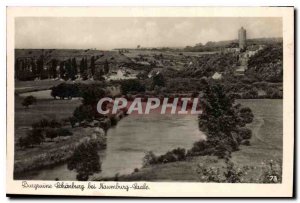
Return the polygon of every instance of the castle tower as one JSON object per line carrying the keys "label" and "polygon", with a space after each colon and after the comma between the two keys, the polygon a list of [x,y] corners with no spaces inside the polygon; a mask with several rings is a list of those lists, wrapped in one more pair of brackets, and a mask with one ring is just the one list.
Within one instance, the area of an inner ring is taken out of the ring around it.
{"label": "castle tower", "polygon": [[241,50],[245,50],[246,46],[246,30],[242,27],[241,27],[238,32],[239,46],[239,47]]}

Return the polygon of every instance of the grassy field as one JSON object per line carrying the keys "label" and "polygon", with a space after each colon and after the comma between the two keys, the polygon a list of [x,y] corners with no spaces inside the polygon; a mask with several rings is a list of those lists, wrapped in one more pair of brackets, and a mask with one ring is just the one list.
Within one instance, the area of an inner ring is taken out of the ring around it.
{"label": "grassy field", "polygon": [[25,135],[26,131],[30,128],[32,124],[44,118],[47,119],[54,119],[59,120],[70,117],[72,115],[75,108],[80,105],[81,101],[77,99],[69,100],[53,100],[55,99],[40,100],[38,99],[36,104],[31,106],[28,108],[23,107],[21,104],[23,100],[22,97],[16,95],[15,98],[15,140],[19,138],[20,136]]}
{"label": "grassy field", "polygon": [[22,93],[36,91],[50,89],[50,88],[63,82],[64,81],[59,80],[55,80],[47,79],[47,80],[29,81],[23,81],[15,80],[15,93],[20,94],[18,93]]}
{"label": "grassy field", "polygon": [[[213,156],[199,156],[197,157],[190,157],[185,161],[181,161],[163,164],[159,164],[145,167],[137,171],[132,172],[132,174],[102,179],[100,180],[110,181],[114,180],[123,181],[143,181],[166,182],[171,182],[175,181],[186,182],[216,182],[207,180],[208,174],[204,179],[203,172],[203,167],[207,170],[219,170],[219,177],[222,177],[227,171],[227,165],[224,159],[219,159]],[[265,164],[248,163],[245,165],[238,162],[234,161],[234,169],[237,171],[242,171],[241,180],[244,183],[255,183],[260,182],[264,178]],[[212,175],[211,177],[217,177]]]}

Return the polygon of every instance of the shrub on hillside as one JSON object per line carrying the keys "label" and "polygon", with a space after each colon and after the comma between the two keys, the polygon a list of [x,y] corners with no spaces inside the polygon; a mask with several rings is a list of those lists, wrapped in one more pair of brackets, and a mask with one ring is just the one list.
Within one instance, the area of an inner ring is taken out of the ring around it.
{"label": "shrub on hillside", "polygon": [[117,116],[112,116],[111,118],[110,116],[111,126],[113,126],[117,125],[118,121],[116,117]]}
{"label": "shrub on hillside", "polygon": [[126,95],[127,93],[132,92],[145,92],[146,89],[144,84],[142,84],[139,80],[135,79],[131,79],[127,80],[121,81],[121,90],[122,94]]}
{"label": "shrub on hillside", "polygon": [[266,163],[264,161],[263,166],[263,168],[262,173],[260,177],[260,182],[265,183],[281,183],[282,181],[282,167],[279,163],[272,160],[270,160],[270,161]]}
{"label": "shrub on hillside", "polygon": [[58,128],[62,126],[62,124],[54,119],[50,120],[44,118],[37,122],[32,124],[32,128],[42,128],[42,129],[50,127],[48,128]]}
{"label": "shrub on hillside", "polygon": [[144,167],[150,165],[157,164],[157,156],[151,151],[147,151],[149,152],[146,152],[144,157],[143,160],[143,165]]}
{"label": "shrub on hillside", "polygon": [[45,131],[45,136],[50,139],[52,140],[58,136],[57,131],[54,129],[50,129],[52,128],[48,129]]}
{"label": "shrub on hillside", "polygon": [[145,157],[144,155],[143,164],[144,166],[156,164],[168,163],[171,162],[182,161],[186,160],[186,150],[183,148],[176,148],[162,155],[158,156],[154,155],[155,154],[151,151],[146,153]]}
{"label": "shrub on hillside", "polygon": [[56,130],[57,136],[62,137],[68,136],[72,136],[73,134],[71,131],[65,128],[59,128]]}
{"label": "shrub on hillside", "polygon": [[94,109],[92,105],[81,105],[75,109],[73,113],[73,117],[78,121],[80,122],[85,120],[90,121],[91,121],[95,118],[97,113],[95,109]]}
{"label": "shrub on hillside", "polygon": [[71,99],[73,97],[78,97],[80,96],[79,85],[77,84],[72,84],[62,83],[58,85],[51,88],[51,96],[55,98],[55,100],[57,96],[58,97],[61,99],[65,99],[66,98]]}
{"label": "shrub on hillside", "polygon": [[239,128],[238,133],[239,131],[239,134],[243,140],[247,139],[251,139],[252,135],[252,131],[250,129],[243,127],[244,128]]}
{"label": "shrub on hillside", "polygon": [[36,104],[37,100],[35,97],[30,95],[30,96],[25,97],[23,101],[22,100],[22,105],[27,108],[31,105]]}
{"label": "shrub on hillside", "polygon": [[22,148],[26,148],[31,147],[35,145],[40,145],[44,140],[45,139],[41,129],[33,129],[29,131],[28,131],[25,137],[20,137],[18,141],[18,145]]}

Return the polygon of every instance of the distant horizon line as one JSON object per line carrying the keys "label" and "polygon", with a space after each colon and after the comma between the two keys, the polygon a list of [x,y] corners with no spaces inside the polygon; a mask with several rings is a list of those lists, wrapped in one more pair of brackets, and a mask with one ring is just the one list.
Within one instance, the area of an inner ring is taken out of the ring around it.
{"label": "distant horizon line", "polygon": [[[123,49],[153,49],[155,48],[160,49],[164,48],[177,49],[184,48],[191,45],[188,45],[184,46],[170,46],[152,47],[145,47],[141,46],[140,48],[135,47],[117,48],[119,47],[108,49],[90,48],[54,48],[14,48],[15,50],[18,49],[30,49],[34,50],[43,49],[51,49],[68,50],[94,50],[105,51]],[[246,40],[270,39],[283,39],[283,37],[261,37],[259,38],[250,38]],[[233,40],[229,40],[211,41],[207,41],[204,45],[209,42],[216,42],[214,43],[223,42],[238,41],[238,39],[231,39]],[[191,46],[197,46],[195,45],[202,43],[200,42],[197,43]]]}

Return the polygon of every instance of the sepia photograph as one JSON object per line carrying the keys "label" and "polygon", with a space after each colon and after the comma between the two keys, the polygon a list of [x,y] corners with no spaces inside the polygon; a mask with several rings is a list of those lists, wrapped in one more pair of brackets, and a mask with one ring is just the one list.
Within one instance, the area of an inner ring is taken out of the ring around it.
{"label": "sepia photograph", "polygon": [[[175,8],[170,8],[165,16],[163,10],[158,10],[157,14],[136,8],[136,12],[123,8],[124,15],[117,15],[118,9],[103,9],[104,14],[76,15],[41,15],[42,11],[63,13],[62,8],[28,8],[23,10],[19,8],[8,8],[8,58],[11,65],[7,67],[10,92],[8,96],[9,120],[8,142],[9,182],[17,184],[21,195],[49,188],[65,195],[63,188],[78,194],[94,188],[98,191],[91,191],[92,195],[103,195],[108,190],[136,191],[133,195],[142,196],[151,189],[155,196],[164,196],[163,189],[155,195],[155,183],[180,184],[201,184],[201,188],[211,183],[225,187],[229,185],[240,187],[240,184],[272,188],[284,186],[289,191],[283,194],[290,195],[292,191],[293,171],[294,108],[293,23],[293,8],[254,8],[244,11],[249,13],[244,17],[242,8],[221,8],[219,16],[207,15],[212,8],[199,8],[199,14],[187,16],[192,10],[187,9],[178,15],[171,15]],[[204,195],[191,190],[191,197]],[[90,8],[79,8],[85,13]],[[70,13],[77,13],[69,8]],[[58,194],[54,191],[49,194]]]}

